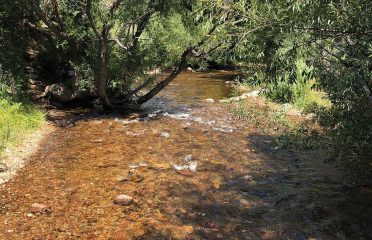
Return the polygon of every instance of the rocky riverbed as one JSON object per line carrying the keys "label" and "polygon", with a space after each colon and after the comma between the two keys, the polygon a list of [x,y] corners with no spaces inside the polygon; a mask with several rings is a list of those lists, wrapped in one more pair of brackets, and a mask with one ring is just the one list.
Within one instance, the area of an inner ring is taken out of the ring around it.
{"label": "rocky riverbed", "polygon": [[[320,152],[276,150],[275,138],[281,133],[279,128],[268,124],[263,118],[259,127],[250,121],[233,118],[226,104],[217,102],[203,102],[207,98],[216,99],[224,97],[201,91],[202,87],[188,100],[187,96],[194,87],[188,82],[180,88],[185,92],[178,96],[172,89],[177,85],[171,86],[152,102],[144,113],[105,115],[82,113],[51,112],[54,121],[61,124],[41,142],[41,146],[28,160],[28,164],[18,172],[14,178],[0,187],[0,239],[370,239],[372,235],[371,221],[372,211],[371,204],[372,190],[368,188],[351,188],[344,184],[342,172],[333,164],[325,163],[326,154]],[[189,78],[217,82],[218,88],[225,88],[223,82],[228,73],[187,73],[173,84],[182,84]]]}

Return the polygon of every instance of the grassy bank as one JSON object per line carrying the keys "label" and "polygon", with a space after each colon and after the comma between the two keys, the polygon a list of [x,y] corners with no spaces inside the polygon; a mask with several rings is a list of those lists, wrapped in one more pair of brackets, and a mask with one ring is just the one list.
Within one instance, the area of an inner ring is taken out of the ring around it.
{"label": "grassy bank", "polygon": [[[285,81],[276,83],[272,83],[265,81],[253,81],[249,77],[246,79],[239,79],[234,86],[234,91],[235,95],[239,95],[256,90],[260,90],[260,98],[257,102],[254,98],[250,98],[236,102],[231,105],[231,113],[237,118],[249,120],[257,126],[261,123],[268,129],[276,129],[279,125],[282,133],[277,139],[278,148],[285,148],[289,147],[297,149],[319,149],[320,136],[324,138],[323,140],[328,140],[324,130],[320,128],[318,120],[323,111],[327,111],[333,106],[325,93],[316,89],[314,80],[306,81],[302,79],[292,83]],[[316,115],[308,115],[311,113]],[[323,144],[325,148],[327,144]]]}
{"label": "grassy bank", "polygon": [[43,112],[35,107],[28,103],[15,103],[8,100],[0,99],[0,158],[6,146],[13,146],[20,142],[23,139],[30,133],[38,128],[43,123],[45,118]]}
{"label": "grassy bank", "polygon": [[261,91],[261,96],[266,98],[268,100],[277,103],[289,103],[293,105],[300,110],[308,110],[308,108],[312,108],[315,106],[327,108],[331,108],[331,103],[324,92],[319,91],[315,89],[315,82],[313,81],[303,82],[305,81],[294,82],[296,83],[281,82],[277,84],[264,83],[256,84],[246,80],[242,80],[235,85],[235,92],[239,94],[243,92],[260,89]]}

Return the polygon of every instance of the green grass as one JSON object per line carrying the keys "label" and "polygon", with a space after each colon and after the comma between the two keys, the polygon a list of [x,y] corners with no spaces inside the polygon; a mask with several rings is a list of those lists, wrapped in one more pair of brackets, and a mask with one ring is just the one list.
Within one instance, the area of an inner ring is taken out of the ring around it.
{"label": "green grass", "polygon": [[328,109],[331,107],[331,103],[324,92],[319,91],[313,88],[315,81],[311,81],[305,82],[301,81],[294,83],[290,84],[286,82],[281,82],[276,85],[272,84],[262,83],[261,84],[243,80],[243,81],[238,83],[234,85],[233,91],[236,96],[241,94],[242,92],[246,92],[259,89],[263,89],[263,93],[260,95],[273,102],[280,103],[288,103],[293,104],[297,109],[304,110],[315,105],[321,107]]}
{"label": "green grass", "polygon": [[26,103],[13,103],[7,100],[0,100],[0,157],[3,153],[4,149],[8,146],[16,145],[20,141],[28,134],[39,127],[43,122],[45,118],[44,113],[30,104]]}

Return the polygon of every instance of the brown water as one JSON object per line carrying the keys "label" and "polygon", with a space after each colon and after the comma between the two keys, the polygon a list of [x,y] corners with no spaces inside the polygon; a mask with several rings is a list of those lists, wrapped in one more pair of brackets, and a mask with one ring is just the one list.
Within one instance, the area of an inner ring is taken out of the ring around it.
{"label": "brown water", "polygon": [[[180,75],[172,82],[157,96],[145,105],[145,108],[152,112],[156,109],[173,111],[184,108],[184,109],[201,107],[205,101],[205,99],[212,99],[216,101],[226,98],[231,97],[233,91],[231,84],[227,84],[238,76],[238,72],[224,71],[212,71],[210,72],[185,72]],[[166,76],[164,75],[159,78],[160,80]]]}
{"label": "brown water", "polygon": [[[227,96],[230,90],[226,87],[223,80],[232,73],[216,72],[212,73],[189,73],[182,75],[157,98],[147,106],[149,115],[133,116],[98,116],[86,114],[77,118],[73,116],[67,117],[65,127],[61,127],[46,139],[42,147],[12,181],[0,187],[0,239],[370,239],[372,235],[370,201],[372,194],[371,188],[352,189],[344,186],[341,173],[334,166],[324,163],[324,154],[318,152],[276,151],[274,139],[279,133],[278,128],[267,121],[265,114],[259,117],[260,126],[248,120],[237,120],[230,115],[227,107],[218,103],[202,103],[205,98],[221,99]],[[51,214],[30,214],[30,205],[35,202],[50,206]],[[113,205],[112,201],[118,194],[126,194],[133,197],[134,201],[130,206]],[[196,171],[176,171],[178,167],[196,165]],[[52,112],[56,119],[64,118]],[[260,103],[252,100],[251,105]]]}

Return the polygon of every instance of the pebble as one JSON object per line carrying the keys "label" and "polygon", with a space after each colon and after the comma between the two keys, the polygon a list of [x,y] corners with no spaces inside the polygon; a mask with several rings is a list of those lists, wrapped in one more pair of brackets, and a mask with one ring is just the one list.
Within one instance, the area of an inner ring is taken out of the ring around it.
{"label": "pebble", "polygon": [[122,195],[118,195],[114,200],[114,204],[121,205],[121,206],[125,206],[129,205],[133,202],[133,198],[127,195],[123,194]]}
{"label": "pebble", "polygon": [[204,102],[208,102],[213,103],[215,102],[214,99],[209,98],[204,100],[206,101]]}

